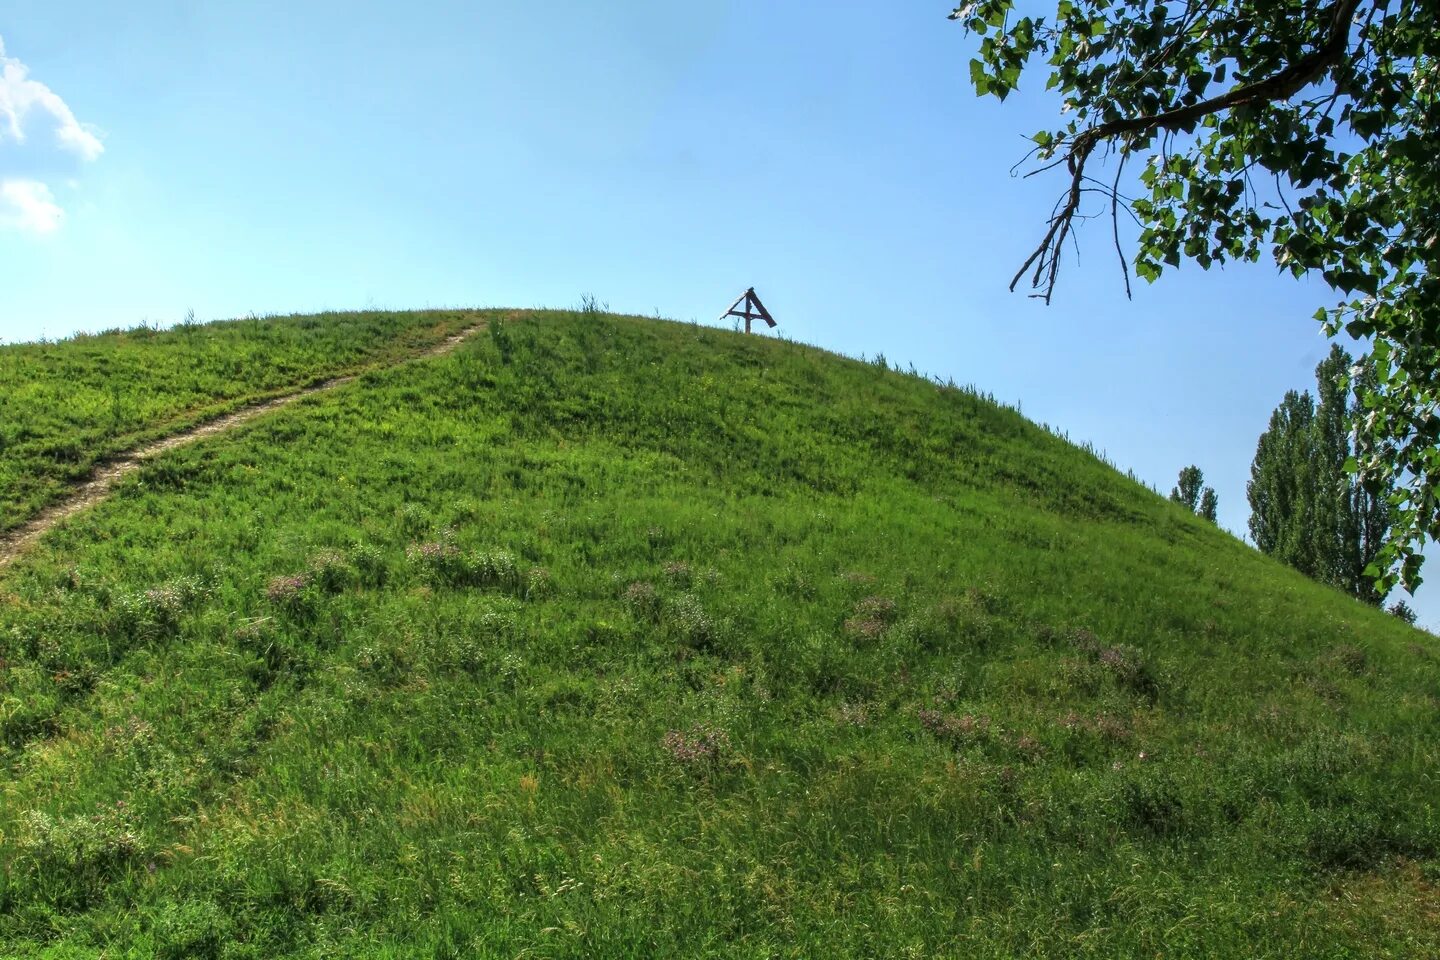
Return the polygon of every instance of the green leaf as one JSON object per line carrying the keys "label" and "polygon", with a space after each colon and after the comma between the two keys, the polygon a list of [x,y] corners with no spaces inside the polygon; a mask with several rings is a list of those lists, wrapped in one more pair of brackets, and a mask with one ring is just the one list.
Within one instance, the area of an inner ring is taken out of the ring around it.
{"label": "green leaf", "polygon": [[980,97],[989,92],[990,80],[984,63],[978,59],[972,59],[969,64],[970,79]]}

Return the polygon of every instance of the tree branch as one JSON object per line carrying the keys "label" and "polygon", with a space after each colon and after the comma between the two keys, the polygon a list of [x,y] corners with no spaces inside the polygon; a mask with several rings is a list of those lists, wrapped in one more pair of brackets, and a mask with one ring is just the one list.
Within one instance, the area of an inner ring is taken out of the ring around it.
{"label": "tree branch", "polygon": [[1271,76],[1235,87],[1223,94],[1187,106],[1152,115],[1116,119],[1082,131],[1071,141],[1065,158],[1072,184],[1052,217],[1044,239],[1013,277],[1010,286],[1012,292],[1033,265],[1032,288],[1043,289],[1043,298],[1048,305],[1057,279],[1062,246],[1071,230],[1081,200],[1085,166],[1097,145],[1104,141],[1160,130],[1171,132],[1187,128],[1204,117],[1249,104],[1282,101],[1323,77],[1326,71],[1344,56],[1354,15],[1364,0],[1337,0],[1330,11],[1325,35],[1318,47]]}
{"label": "tree branch", "polygon": [[1322,77],[1325,71],[1343,56],[1351,22],[1362,0],[1338,0],[1331,13],[1327,36],[1318,48],[1272,76],[1237,87],[1225,93],[1189,106],[1155,115],[1118,119],[1084,131],[1075,141],[1077,146],[1086,137],[1098,140],[1157,128],[1180,129],[1206,116],[1251,103],[1284,100]]}

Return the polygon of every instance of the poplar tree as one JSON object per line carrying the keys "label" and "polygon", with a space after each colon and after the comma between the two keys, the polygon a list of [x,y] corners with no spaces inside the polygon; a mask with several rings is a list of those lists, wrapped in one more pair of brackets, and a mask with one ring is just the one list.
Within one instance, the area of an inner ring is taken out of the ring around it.
{"label": "poplar tree", "polygon": [[1212,488],[1203,486],[1203,472],[1198,466],[1192,465],[1184,468],[1180,471],[1177,486],[1173,489],[1169,499],[1184,506],[1190,511],[1214,523],[1217,522],[1218,497]]}
{"label": "poplar tree", "polygon": [[1249,523],[1250,533],[1258,549],[1294,567],[1309,576],[1317,577],[1316,550],[1313,540],[1315,471],[1312,458],[1314,430],[1314,403],[1309,393],[1292,391],[1286,394],[1271,416],[1268,428],[1259,439],[1246,494],[1252,511]]}
{"label": "poplar tree", "polygon": [[1364,413],[1361,402],[1373,373],[1366,363],[1355,367],[1349,354],[1336,344],[1316,369],[1318,402],[1307,392],[1288,391],[1259,440],[1246,493],[1253,511],[1248,526],[1257,547],[1315,579],[1337,586],[1365,601],[1379,606],[1387,592],[1379,559],[1390,527],[1390,491],[1380,484],[1362,482],[1353,470],[1356,460],[1365,455],[1363,435],[1354,429]]}

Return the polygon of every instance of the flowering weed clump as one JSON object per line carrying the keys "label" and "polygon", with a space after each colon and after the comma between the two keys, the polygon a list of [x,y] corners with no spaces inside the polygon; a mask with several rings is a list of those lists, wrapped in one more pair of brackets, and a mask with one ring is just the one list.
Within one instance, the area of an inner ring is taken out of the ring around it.
{"label": "flowering weed clump", "polygon": [[916,714],[922,727],[938,738],[957,745],[964,745],[982,741],[990,734],[992,724],[989,717],[968,714],[958,715],[947,713],[941,710],[921,708]]}
{"label": "flowering weed clump", "polygon": [[1184,828],[1187,816],[1183,786],[1165,772],[1139,769],[1130,771],[1122,777],[1115,805],[1120,822],[1130,830],[1158,836],[1168,836],[1179,832]]}
{"label": "flowering weed clump", "polygon": [[267,582],[264,592],[265,599],[272,606],[292,616],[305,616],[313,612],[314,596],[311,590],[311,579],[308,574],[301,573],[274,576]]}
{"label": "flowering weed clump", "polygon": [[525,573],[524,596],[527,600],[539,600],[550,596],[554,590],[554,580],[548,568],[536,566],[531,568]]}
{"label": "flowering weed clump", "polygon": [[422,504],[413,502],[406,502],[398,508],[396,515],[401,532],[408,537],[417,535],[431,528],[432,521],[428,510]]}
{"label": "flowering weed clump", "polygon": [[310,586],[310,578],[305,574],[294,574],[290,575],[277,575],[268,581],[265,591],[265,597],[270,603],[280,606],[285,606],[291,603]]}
{"label": "flowering weed clump", "polygon": [[868,596],[859,601],[855,606],[852,614],[845,622],[845,632],[853,638],[864,640],[873,640],[881,636],[894,621],[897,614],[897,606],[892,599],[881,596]]}
{"label": "flowering weed clump", "polygon": [[1105,648],[1094,654],[1096,662],[1112,676],[1118,685],[1152,701],[1159,695],[1159,684],[1151,667],[1137,648],[1125,644]]}
{"label": "flowering weed clump", "polygon": [[1363,648],[1354,644],[1340,644],[1328,650],[1321,658],[1323,662],[1334,665],[1344,672],[1352,676],[1361,676],[1366,672],[1368,665],[1368,655]]}
{"label": "flowering weed clump", "polygon": [[119,632],[146,639],[151,639],[173,633],[178,626],[182,614],[204,599],[207,594],[206,586],[196,577],[179,577],[157,587],[135,592],[122,592],[112,597],[112,626]]}
{"label": "flowering weed clump", "polygon": [[624,590],[621,598],[627,608],[638,617],[645,619],[654,619],[658,616],[660,609],[660,598],[653,585],[645,581],[638,581],[630,583]]}
{"label": "flowering weed clump", "polygon": [[1069,711],[1057,721],[1057,726],[1066,731],[1091,735],[1101,740],[1116,743],[1127,741],[1134,734],[1131,726],[1123,720],[1103,713],[1092,716],[1085,716],[1073,711]]}
{"label": "flowering weed clump", "polygon": [[871,721],[871,713],[869,705],[862,702],[858,703],[846,701],[841,703],[835,710],[835,715],[837,722],[844,726],[860,728],[868,726]]}
{"label": "flowering weed clump", "polygon": [[355,666],[372,680],[384,687],[396,686],[404,682],[413,672],[413,665],[410,657],[404,649],[392,643],[383,643],[364,646],[356,653]]}
{"label": "flowering weed clump", "polygon": [[503,550],[475,551],[464,551],[448,536],[437,541],[413,544],[407,549],[407,560],[424,581],[433,586],[460,587],[484,587],[517,590],[521,587],[518,561],[513,554]]}
{"label": "flowering weed clump", "polygon": [[801,566],[792,562],[787,564],[775,575],[771,578],[771,584],[779,592],[797,600],[810,601],[816,599],[819,594],[819,587]]}
{"label": "flowering weed clump", "polygon": [[666,609],[666,620],[670,627],[687,646],[697,649],[708,649],[718,637],[715,623],[707,613],[699,599],[691,594],[683,594],[670,602]]}
{"label": "flowering weed clump", "polygon": [[460,548],[449,538],[435,541],[411,544],[406,551],[406,559],[423,579],[438,585],[455,585],[463,581],[467,569]]}
{"label": "flowering weed clump", "polygon": [[688,588],[692,582],[692,571],[688,564],[676,561],[668,563],[663,567],[663,575],[665,580],[670,586],[678,588]]}
{"label": "flowering weed clump", "polygon": [[335,549],[324,549],[311,555],[307,564],[307,573],[314,586],[323,593],[339,593],[353,584],[356,580],[356,571],[349,557]]}
{"label": "flowering weed clump", "polygon": [[[1153,702],[1158,698],[1160,690],[1159,679],[1139,648],[1127,645],[1108,645],[1101,643],[1090,631],[1078,630],[1069,635],[1070,643],[1082,658],[1078,665],[1092,670],[1072,670],[1074,678],[1080,685],[1093,687],[1095,681],[1101,677],[1107,677],[1119,687]],[[1046,629],[1041,635],[1049,640],[1058,635]]]}
{"label": "flowering weed clump", "polygon": [[356,542],[350,549],[348,553],[350,563],[354,570],[357,582],[363,587],[380,587],[385,584],[388,572],[384,555],[380,549],[372,544],[364,542]]}
{"label": "flowering weed clump", "polygon": [[514,554],[504,550],[494,549],[486,551],[476,551],[470,555],[471,569],[475,585],[511,590],[517,589],[520,584],[519,563]]}
{"label": "flowering weed clump", "polygon": [[14,867],[51,905],[82,910],[100,898],[106,886],[134,870],[143,869],[151,854],[142,832],[131,822],[126,802],[118,801],[88,816],[53,817],[42,812],[32,811],[22,816],[17,861]]}
{"label": "flowering weed clump", "polygon": [[721,762],[731,749],[731,739],[726,731],[716,727],[701,725],[685,731],[673,729],[667,732],[661,740],[661,747],[670,760],[679,765],[692,768],[713,766]]}

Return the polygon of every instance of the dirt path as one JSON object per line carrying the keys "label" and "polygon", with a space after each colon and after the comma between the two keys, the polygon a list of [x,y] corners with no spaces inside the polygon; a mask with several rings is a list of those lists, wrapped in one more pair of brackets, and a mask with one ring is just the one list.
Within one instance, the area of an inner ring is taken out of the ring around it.
{"label": "dirt path", "polygon": [[[159,454],[207,437],[222,433],[303,398],[342,386],[355,380],[363,374],[358,373],[338,377],[277,397],[245,406],[215,419],[122,454],[97,466],[90,478],[76,487],[64,498],[48,507],[23,525],[0,536],[0,569],[4,568],[54,527],[103,499],[119,481]],[[425,350],[390,364],[394,366],[449,353],[467,338],[485,327],[485,321],[480,321]]]}

